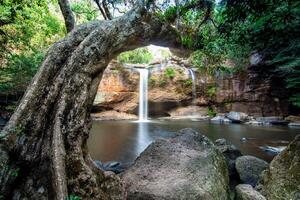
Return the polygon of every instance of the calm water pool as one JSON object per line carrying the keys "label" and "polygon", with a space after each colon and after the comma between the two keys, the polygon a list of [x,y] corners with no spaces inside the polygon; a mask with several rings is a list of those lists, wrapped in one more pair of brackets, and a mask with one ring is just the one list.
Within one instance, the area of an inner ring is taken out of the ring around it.
{"label": "calm water pool", "polygon": [[[244,155],[253,155],[269,161],[273,158],[273,155],[262,150],[259,147],[266,145],[273,146],[286,146],[288,142],[292,140],[296,135],[300,133],[300,128],[293,128],[277,126],[253,126],[237,124],[217,124],[206,121],[189,121],[185,120],[167,121],[160,121],[159,120],[146,123],[139,123],[131,121],[95,121],[93,124],[88,142],[89,151],[93,159],[105,162],[114,160],[119,161],[125,164],[131,164],[136,158],[151,142],[160,137],[170,137],[174,136],[175,132],[183,128],[192,128],[203,134],[204,134],[214,141],[219,138],[224,138],[230,141],[240,149]],[[240,138],[248,138],[247,142],[241,142]]]}

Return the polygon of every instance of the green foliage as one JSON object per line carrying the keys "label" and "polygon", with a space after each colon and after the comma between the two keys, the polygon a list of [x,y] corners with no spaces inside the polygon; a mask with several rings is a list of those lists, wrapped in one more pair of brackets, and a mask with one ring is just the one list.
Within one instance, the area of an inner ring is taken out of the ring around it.
{"label": "green foliage", "polygon": [[168,8],[164,13],[162,16],[163,18],[164,19],[169,22],[174,22],[175,16],[176,18],[177,7],[173,6],[172,7],[168,7]]}
{"label": "green foliage", "polygon": [[158,86],[161,87],[165,87],[163,86],[167,85],[167,80],[164,78],[160,77],[158,81]]}
{"label": "green foliage", "polygon": [[285,80],[286,86],[292,95],[290,99],[294,105],[299,106],[300,96],[300,63],[299,59],[300,55],[300,37],[299,33],[300,27],[300,2],[296,0],[290,0],[286,1],[282,0],[258,0],[248,1],[228,0],[223,2],[224,5],[219,7],[219,16],[218,18],[220,25],[219,31],[221,32],[221,36],[226,39],[229,45],[233,56],[246,59],[252,51],[256,50],[265,54],[266,64],[270,70],[267,73],[271,74],[276,77],[280,77]]}
{"label": "green foliage", "polygon": [[217,92],[217,87],[215,86],[209,86],[206,91],[206,93],[209,97],[213,97],[216,96]]}
{"label": "green foliage", "polygon": [[154,87],[156,84],[157,80],[154,78],[152,77],[151,76],[148,80],[150,87]]}
{"label": "green foliage", "polygon": [[165,72],[164,70],[164,75],[168,78],[173,79],[175,76],[175,72],[173,68],[166,68]]}
{"label": "green foliage", "polygon": [[12,173],[12,176],[17,177],[19,174],[20,168],[16,168]]}
{"label": "green foliage", "polygon": [[76,195],[71,194],[71,195],[68,196],[67,200],[81,200],[82,198]]}
{"label": "green foliage", "polygon": [[22,54],[12,54],[8,56],[7,57],[8,60],[6,65],[0,72],[0,90],[2,94],[21,94],[26,88],[32,77],[33,77],[37,70],[44,56],[42,53],[37,52],[35,53],[30,53],[29,55],[21,53]]}
{"label": "green foliage", "polygon": [[127,63],[138,64],[149,63],[153,58],[152,54],[149,52],[147,48],[137,48],[139,49],[135,49],[135,50],[122,53],[117,57],[117,60],[121,63]]}
{"label": "green foliage", "polygon": [[99,10],[95,7],[94,6],[90,0],[87,0],[83,1],[76,1],[71,3],[71,8],[75,16],[76,20],[77,23],[80,24],[85,23],[89,21],[95,20],[99,15]]}
{"label": "green foliage", "polygon": [[208,108],[208,112],[207,115],[211,117],[215,117],[217,113],[213,108],[214,107],[209,106]]}
{"label": "green foliage", "polygon": [[193,83],[192,79],[187,79],[186,81],[185,79],[183,83],[185,87],[189,87],[192,86]]}
{"label": "green foliage", "polygon": [[51,44],[63,36],[65,31],[64,22],[56,14],[53,10],[57,7],[45,0],[33,1],[26,0],[22,1],[14,1],[4,0],[0,7],[0,91],[0,95],[7,94],[22,94],[33,76],[36,72],[43,58],[44,53]]}

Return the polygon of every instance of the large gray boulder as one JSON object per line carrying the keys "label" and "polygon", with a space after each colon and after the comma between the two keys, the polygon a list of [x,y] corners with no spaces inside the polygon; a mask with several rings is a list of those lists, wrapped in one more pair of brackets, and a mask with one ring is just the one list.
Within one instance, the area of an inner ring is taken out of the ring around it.
{"label": "large gray boulder", "polygon": [[265,172],[263,175],[262,188],[262,192],[268,199],[273,200],[287,200],[285,199],[294,200],[300,200],[300,135],[298,135],[293,142],[290,143],[287,148],[274,158],[270,164],[269,168]]}
{"label": "large gray boulder", "polygon": [[232,111],[228,113],[227,112],[226,117],[229,119],[233,122],[237,123],[241,123],[247,121],[248,119],[248,115],[246,113],[240,112],[236,112]]}
{"label": "large gray boulder", "polygon": [[255,187],[261,178],[262,174],[263,171],[268,168],[268,163],[265,161],[256,157],[247,155],[249,156],[242,156],[237,158],[236,161],[236,168],[241,180],[243,183],[253,185],[251,186]]}
{"label": "large gray boulder", "polygon": [[241,184],[237,185],[235,189],[236,189],[236,200],[266,200],[266,198],[252,187],[251,185],[247,184]]}
{"label": "large gray boulder", "polygon": [[227,200],[229,197],[229,183],[227,167],[224,157],[221,153],[207,137],[191,129],[184,129],[178,132],[178,136],[170,139],[160,139],[151,144],[137,159],[134,165],[125,172],[123,179],[128,196],[127,199],[168,200],[213,200]]}

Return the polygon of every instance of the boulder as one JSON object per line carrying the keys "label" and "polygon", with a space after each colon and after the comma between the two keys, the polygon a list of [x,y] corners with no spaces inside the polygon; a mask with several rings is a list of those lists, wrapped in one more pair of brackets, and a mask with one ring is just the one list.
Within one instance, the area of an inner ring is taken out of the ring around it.
{"label": "boulder", "polygon": [[293,122],[300,123],[300,116],[292,115],[290,115],[284,119],[287,121]]}
{"label": "boulder", "polygon": [[236,112],[232,111],[230,112],[225,116],[233,122],[239,123],[244,122],[248,120],[248,115],[246,113],[240,112]]}
{"label": "boulder", "polygon": [[232,144],[230,142],[226,141],[227,140],[223,138],[215,141],[215,144],[218,149],[222,152],[226,160],[226,161],[228,168],[230,179],[236,179],[239,177],[235,167],[235,162],[238,157],[242,156],[241,152]]}
{"label": "boulder", "polygon": [[262,172],[268,167],[268,163],[265,161],[256,157],[252,156],[241,156],[236,159],[236,168],[241,180],[243,183],[253,185],[251,186],[255,187],[261,178]]}
{"label": "boulder", "polygon": [[241,184],[237,185],[235,189],[236,189],[236,200],[266,200],[266,198],[252,187],[251,185],[247,184]]}
{"label": "boulder", "polygon": [[207,137],[191,129],[182,129],[176,137],[168,139],[158,139],[153,143],[138,157],[133,166],[124,173],[123,179],[128,196],[127,199],[168,200],[170,199],[175,200],[194,200],[198,199],[205,200],[224,200],[229,198],[229,183],[227,167],[224,157],[221,153]]}
{"label": "boulder", "polygon": [[112,161],[104,163],[100,162],[102,161],[95,160],[94,162],[96,166],[100,169],[104,171],[111,171],[117,174],[119,174],[123,172],[124,172],[125,168],[120,162]]}
{"label": "boulder", "polygon": [[300,199],[300,134],[295,139],[295,140],[290,143],[287,148],[274,158],[271,163],[269,167],[263,175],[262,185],[262,189],[261,193],[267,197],[267,199],[278,200],[283,200],[287,199],[296,200]]}
{"label": "boulder", "polygon": [[222,123],[231,123],[231,120],[228,119],[224,116],[217,116],[209,120],[213,121],[211,122]]}
{"label": "boulder", "polygon": [[262,150],[272,154],[278,154],[283,151],[286,147],[287,146],[279,146],[275,147],[266,145],[259,148],[262,149]]}

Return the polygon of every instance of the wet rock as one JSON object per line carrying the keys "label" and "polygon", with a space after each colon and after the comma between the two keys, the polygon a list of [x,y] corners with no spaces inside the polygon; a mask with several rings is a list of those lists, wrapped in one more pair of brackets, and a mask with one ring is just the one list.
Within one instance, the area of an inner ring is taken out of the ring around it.
{"label": "wet rock", "polygon": [[262,186],[263,184],[261,193],[267,197],[267,199],[274,200],[283,200],[287,199],[296,200],[300,199],[300,187],[299,189],[300,183],[300,134],[295,139],[295,140],[290,143],[287,148],[274,158],[271,162],[269,167],[263,175]]}
{"label": "wet rock", "polygon": [[261,150],[262,148],[262,150],[267,152],[270,153],[274,154],[278,154],[283,151],[286,147],[284,146],[275,147],[269,146],[265,145],[267,146],[260,147]]}
{"label": "wet rock", "polygon": [[263,124],[264,125],[270,125],[273,124],[271,123],[276,124],[276,122],[280,122],[284,120],[283,119],[282,117],[275,116],[272,116],[268,117],[257,117],[256,120],[257,121]]}
{"label": "wet rock", "polygon": [[292,115],[290,115],[283,120],[286,120],[287,121],[300,123],[300,116]]}
{"label": "wet rock", "polygon": [[124,166],[121,163],[114,161],[103,163],[97,160],[95,161],[94,162],[98,168],[104,171],[111,171],[117,174],[124,172],[125,170]]}
{"label": "wet rock", "polygon": [[239,176],[235,167],[235,162],[238,157],[242,156],[241,152],[232,144],[230,142],[226,141],[227,140],[223,138],[215,141],[215,144],[218,149],[222,152],[225,157],[228,168],[230,179],[238,179]]}
{"label": "wet rock", "polygon": [[243,183],[252,185],[254,188],[261,178],[262,172],[268,167],[268,163],[265,161],[256,157],[252,156],[240,156],[242,157],[238,157],[236,161],[236,168],[241,180]]}
{"label": "wet rock", "polygon": [[281,120],[276,120],[274,121],[273,121],[268,122],[272,125],[281,125],[285,126],[289,124],[289,121]]}
{"label": "wet rock", "polygon": [[247,184],[241,184],[237,185],[235,189],[236,189],[236,200],[266,200],[266,198],[252,187],[251,185]]}
{"label": "wet rock", "polygon": [[246,113],[240,112],[236,112],[232,111],[230,112],[225,116],[233,122],[236,123],[240,123],[244,122],[248,120],[248,115]]}
{"label": "wet rock", "polygon": [[260,121],[254,120],[252,120],[245,123],[245,124],[257,126],[264,125],[264,123]]}
{"label": "wet rock", "polygon": [[231,123],[231,120],[228,119],[224,116],[217,116],[211,119],[210,120],[215,123]]}
{"label": "wet rock", "polygon": [[300,127],[300,122],[298,123],[294,123],[296,122],[293,123],[289,123],[288,126],[295,126]]}
{"label": "wet rock", "polygon": [[165,200],[169,199],[192,200],[197,199],[208,200],[229,199],[228,173],[226,163],[224,157],[207,137],[191,129],[182,129],[176,137],[168,139],[160,139],[151,144],[137,159],[134,165],[125,172],[123,178],[129,199],[138,199]]}

